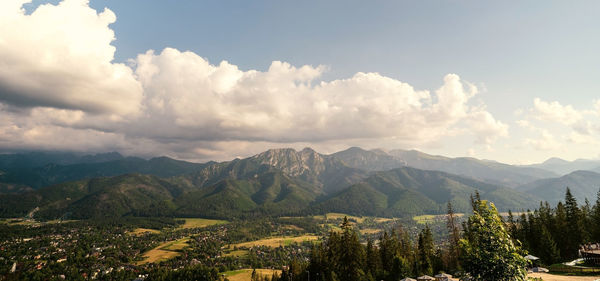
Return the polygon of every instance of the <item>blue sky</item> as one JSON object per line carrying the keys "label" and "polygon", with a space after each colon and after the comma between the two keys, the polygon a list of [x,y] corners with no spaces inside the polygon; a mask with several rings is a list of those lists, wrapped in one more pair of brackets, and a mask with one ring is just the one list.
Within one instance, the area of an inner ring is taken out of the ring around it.
{"label": "blue sky", "polygon": [[[49,93],[43,98],[31,96],[26,104],[14,101],[23,99],[17,94],[0,95],[6,112],[16,112],[25,108],[30,116],[37,111],[62,110],[62,114],[83,114],[81,123],[76,125],[31,123],[38,126],[93,130],[104,138],[108,134],[118,134],[119,145],[82,146],[77,149],[104,150],[113,149],[133,154],[148,154],[150,150],[173,156],[201,159],[242,156],[275,146],[313,146],[327,153],[353,144],[370,148],[414,148],[437,154],[495,159],[512,163],[537,162],[553,156],[569,159],[598,157],[600,103],[596,106],[600,91],[597,81],[600,66],[599,3],[595,1],[560,2],[556,1],[183,1],[172,2],[148,0],[91,0],[88,6],[100,14],[105,7],[114,13],[117,21],[107,23],[101,31],[112,30],[115,38],[106,47],[114,46],[112,65],[125,64],[134,72],[133,80],[141,80],[139,55],[153,49],[155,59],[178,59],[187,50],[214,66],[225,60],[243,72],[254,70],[268,74],[273,61],[282,61],[299,70],[304,64],[318,70],[318,74],[297,73],[297,79],[314,87],[317,83],[351,79],[357,73],[378,73],[382,77],[407,83],[418,91],[429,91],[429,103],[423,103],[421,110],[405,114],[422,114],[428,120],[427,107],[441,99],[435,92],[445,84],[445,75],[456,74],[464,87],[471,84],[477,87],[477,94],[466,93],[464,113],[452,115],[453,123],[432,125],[412,138],[406,131],[408,127],[385,126],[398,133],[386,133],[376,130],[362,135],[342,132],[323,137],[328,128],[304,128],[302,132],[313,137],[289,137],[288,129],[265,129],[261,136],[240,137],[249,130],[263,128],[260,124],[221,117],[216,124],[235,124],[236,131],[227,126],[211,132],[216,125],[189,125],[189,116],[172,119],[182,132],[173,131],[166,136],[142,134],[125,130],[123,124],[99,128],[98,104],[84,104],[87,100],[68,102],[47,102]],[[174,85],[156,84],[157,77],[150,81],[141,81],[141,92],[127,100],[140,99],[143,106],[154,92],[176,91]],[[61,149],[60,145],[43,146],[34,142],[24,148],[7,142],[2,149]],[[23,7],[33,14],[41,3],[55,5],[62,1],[35,1]],[[268,113],[251,111],[247,116],[253,120]],[[148,143],[148,151],[131,148],[137,143]],[[176,67],[162,61],[153,65],[167,69]],[[179,51],[169,56],[161,53],[166,47]],[[318,101],[333,105],[335,95],[331,96]],[[355,97],[369,99],[369,92],[356,92]],[[207,131],[204,135],[190,136],[189,130]],[[24,24],[25,20],[5,23],[5,26]],[[159,118],[156,112],[143,109],[145,114]],[[331,85],[313,92],[333,91]],[[76,11],[56,8],[56,14]],[[291,112],[292,117],[303,116],[304,112]],[[197,97],[186,92],[180,99]],[[311,76],[306,82],[298,77],[303,75]],[[59,101],[65,97],[60,93],[54,93]],[[144,127],[134,121],[127,126]],[[69,0],[86,6],[84,0]],[[124,116],[120,119],[131,120],[139,117]],[[386,98],[395,99],[392,89]],[[278,98],[264,108],[274,107]],[[179,69],[193,67],[178,64]],[[483,130],[489,121],[491,130]],[[363,131],[370,131],[365,121]],[[112,143],[108,138],[98,143]],[[402,110],[398,107],[379,110]],[[56,53],[67,57],[73,53]],[[493,116],[483,121],[480,116]],[[184,138],[184,143],[173,143]],[[340,117],[332,116],[326,122]]]}
{"label": "blue sky", "polygon": [[[598,76],[600,38],[597,34],[600,20],[596,12],[600,6],[597,1],[560,2],[544,1],[341,1],[178,1],[177,5],[162,1],[92,1],[91,5],[97,9],[108,7],[116,13],[118,20],[112,26],[116,33],[116,60],[125,61],[148,49],[161,50],[166,47],[193,51],[215,63],[225,59],[245,69],[266,69],[273,60],[287,61],[294,65],[326,65],[331,67],[323,79],[344,78],[358,72],[376,72],[408,82],[419,88],[430,88],[438,85],[441,77],[448,73],[457,73],[473,82],[482,82],[496,91],[514,95],[515,102],[531,101],[533,97],[541,95],[553,100],[567,99],[576,105],[585,106],[599,91],[598,83],[594,83]],[[568,97],[567,92],[577,92],[582,95]]]}

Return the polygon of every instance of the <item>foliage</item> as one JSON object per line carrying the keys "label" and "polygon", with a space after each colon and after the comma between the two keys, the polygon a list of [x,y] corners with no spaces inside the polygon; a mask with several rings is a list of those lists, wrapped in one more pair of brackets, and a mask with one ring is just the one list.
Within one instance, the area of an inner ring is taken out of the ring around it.
{"label": "foliage", "polygon": [[473,203],[473,215],[468,219],[464,232],[464,238],[460,240],[460,244],[462,255],[462,264],[464,268],[475,280],[497,281],[504,280],[526,280],[526,270],[527,262],[523,257],[523,252],[511,239],[494,205],[484,200],[475,199]]}
{"label": "foliage", "polygon": [[520,218],[516,220],[509,218],[508,223],[511,235],[516,240],[521,241],[523,246],[527,251],[540,258],[543,265],[550,265],[559,262],[574,260],[578,255],[578,251],[583,244],[588,243],[596,243],[600,242],[600,237],[596,235],[600,232],[600,219],[600,191],[594,206],[587,204],[579,206],[575,198],[571,193],[568,187],[565,194],[565,203],[559,202],[555,208],[551,208],[548,202],[542,203],[536,210],[521,214]]}

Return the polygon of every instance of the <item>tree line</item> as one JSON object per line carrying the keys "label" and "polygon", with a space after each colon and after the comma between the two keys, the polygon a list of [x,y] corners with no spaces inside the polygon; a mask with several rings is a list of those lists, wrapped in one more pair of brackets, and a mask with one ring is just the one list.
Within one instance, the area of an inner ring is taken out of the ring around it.
{"label": "tree line", "polygon": [[567,187],[564,202],[560,202],[553,208],[546,202],[541,203],[538,209],[515,216],[509,212],[507,223],[511,236],[522,243],[522,247],[532,254],[540,258],[543,265],[550,265],[559,262],[576,259],[581,245],[600,242],[600,190],[593,206],[586,198],[584,204],[580,205]]}
{"label": "tree line", "polygon": [[455,273],[473,278],[473,280],[526,280],[526,269],[528,262],[524,257],[528,252],[521,247],[519,242],[511,238],[507,225],[502,219],[493,203],[481,200],[476,193],[471,199],[473,214],[459,226],[451,204],[448,204],[447,226],[449,235],[447,239],[441,243],[435,244],[431,230],[427,224],[413,240],[401,227],[390,232],[383,232],[378,241],[368,240],[366,244],[361,243],[357,232],[346,217],[341,225],[341,232],[332,231],[322,243],[313,246],[308,261],[295,260],[277,276],[256,276],[252,281],[289,281],[298,280],[335,281],[340,280],[373,281],[377,280],[396,281],[406,277],[415,277],[423,275],[432,275],[443,272]]}

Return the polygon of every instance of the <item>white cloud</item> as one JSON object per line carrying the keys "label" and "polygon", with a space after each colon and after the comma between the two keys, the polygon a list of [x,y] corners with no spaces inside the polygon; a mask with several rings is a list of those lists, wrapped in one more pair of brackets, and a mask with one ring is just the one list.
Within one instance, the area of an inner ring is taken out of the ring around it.
{"label": "white cloud", "polygon": [[556,150],[560,148],[561,146],[560,142],[557,141],[552,134],[545,130],[541,130],[541,135],[536,139],[529,138],[525,139],[525,143],[533,147],[534,149],[539,150]]}
{"label": "white cloud", "polygon": [[478,143],[489,145],[499,137],[508,136],[508,126],[494,118],[484,105],[474,106],[469,104],[478,91],[475,86],[462,80],[455,74],[446,75],[440,88],[434,91],[417,90],[407,83],[375,73],[357,73],[350,78],[318,82],[326,67],[293,66],[285,62],[274,61],[267,71],[243,70],[226,61],[214,66],[197,54],[168,48],[159,53],[148,51],[131,60],[131,66],[112,62],[115,50],[111,43],[115,36],[109,25],[117,19],[109,9],[99,13],[89,7],[87,0],[65,0],[57,5],[44,4],[27,16],[21,7],[25,0],[0,2],[0,65],[7,66],[0,68],[0,114],[7,117],[0,121],[0,149],[23,149],[116,150],[139,154],[193,155],[213,157],[216,151],[221,155],[239,155],[265,146],[312,145],[335,148],[341,143],[354,144],[385,143],[389,145],[415,147],[438,143],[444,138],[467,133]]}
{"label": "white cloud", "polygon": [[594,137],[588,134],[581,134],[576,132],[572,132],[567,139],[570,142],[576,144],[584,144],[597,145],[600,143],[597,138]]}
{"label": "white cloud", "polygon": [[[267,71],[241,71],[238,67],[227,62],[215,66],[194,53],[167,48],[158,55],[151,51],[138,56],[136,72],[143,86],[145,95],[146,125],[153,126],[163,123],[176,124],[173,128],[159,132],[163,135],[206,140],[248,140],[286,142],[334,140],[338,139],[396,137],[409,141],[430,142],[444,136],[462,121],[468,121],[471,129],[475,130],[479,138],[485,138],[488,144],[493,137],[506,135],[506,125],[494,119],[492,115],[483,109],[469,106],[468,102],[478,91],[468,83],[466,89],[458,75],[450,74],[445,77],[443,86],[436,91],[434,95],[427,91],[417,91],[409,84],[374,73],[357,73],[351,78],[319,83],[313,86],[312,82],[322,74],[323,67],[304,66],[297,68],[287,63],[275,61]],[[141,129],[139,134],[152,134],[151,130]],[[145,128],[143,124],[137,128]]]}
{"label": "white cloud", "polygon": [[576,123],[582,119],[582,114],[576,110],[570,105],[565,106],[556,101],[550,102],[543,101],[539,98],[534,98],[534,107],[532,110],[533,117],[539,120],[547,121],[556,122],[567,125],[572,125]]}
{"label": "white cloud", "polygon": [[121,114],[137,113],[142,95],[140,84],[134,77],[131,69],[123,64],[112,63],[115,47],[110,45],[114,38],[114,32],[107,26],[116,20],[115,14],[107,9],[99,13],[89,7],[87,0],[66,0],[56,5],[46,4],[40,6],[28,16],[21,5],[31,1],[21,0],[2,0],[0,6],[0,101],[11,104],[30,107],[43,106],[66,109],[74,109],[97,113],[106,112]]}
{"label": "white cloud", "polygon": [[519,127],[523,128],[530,129],[534,128],[528,120],[522,119],[521,120],[517,120],[516,123]]}
{"label": "white cloud", "polygon": [[469,117],[470,129],[476,134],[478,142],[483,144],[490,145],[499,137],[504,137],[508,136],[508,126],[500,121],[495,119],[490,113],[482,109],[481,110],[472,112],[470,118]]}

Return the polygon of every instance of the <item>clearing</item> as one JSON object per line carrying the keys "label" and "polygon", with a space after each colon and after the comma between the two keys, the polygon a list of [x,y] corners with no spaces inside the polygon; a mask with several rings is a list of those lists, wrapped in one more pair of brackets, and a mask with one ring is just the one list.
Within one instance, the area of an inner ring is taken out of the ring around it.
{"label": "clearing", "polygon": [[[417,224],[427,224],[441,221],[446,219],[447,215],[445,214],[441,214],[437,215],[424,215],[414,216],[413,219]],[[460,217],[464,216],[464,213],[454,213],[455,217]]]}
{"label": "clearing", "polygon": [[[242,270],[229,271],[224,273],[229,281],[250,281],[253,269],[240,269]],[[256,272],[258,275],[267,276],[271,277],[274,272],[275,272],[279,275],[281,274],[281,270],[265,269],[256,269]]]}
{"label": "clearing", "polygon": [[360,232],[362,234],[376,234],[384,231],[382,230],[384,229],[376,229],[372,228],[369,228],[365,229],[361,229]]}
{"label": "clearing", "polygon": [[347,214],[341,213],[328,213],[324,215],[317,215],[312,217],[316,219],[327,220],[340,220],[346,217],[350,220],[354,220],[358,223],[362,223],[365,219],[362,217],[352,216]]}
{"label": "clearing", "polygon": [[177,240],[163,243],[152,249],[143,254],[144,260],[136,262],[137,265],[140,265],[150,263],[157,263],[168,260],[180,255],[180,250],[190,245],[187,243],[191,238],[187,237]]}
{"label": "clearing", "polygon": [[233,250],[233,251],[226,253],[222,256],[227,257],[239,257],[247,255],[249,251],[245,250]]}
{"label": "clearing", "polygon": [[182,229],[201,228],[209,226],[216,225],[227,224],[228,222],[229,221],[221,220],[208,219],[198,218],[180,218],[178,219],[183,220],[186,222],[178,228]]}
{"label": "clearing", "polygon": [[159,230],[142,228],[138,228],[126,234],[133,236],[139,236],[143,235],[147,233],[153,234],[157,234],[161,232]]}
{"label": "clearing", "polygon": [[301,243],[307,241],[315,241],[321,238],[315,235],[302,235],[304,236],[290,237],[292,236],[278,237],[274,237],[253,241],[240,243],[230,246],[231,249],[233,246],[250,248],[251,247],[259,246],[276,247],[283,246],[287,246],[293,243]]}

